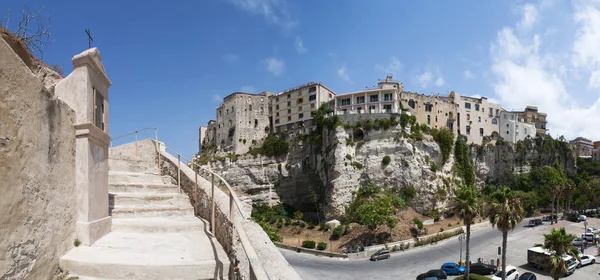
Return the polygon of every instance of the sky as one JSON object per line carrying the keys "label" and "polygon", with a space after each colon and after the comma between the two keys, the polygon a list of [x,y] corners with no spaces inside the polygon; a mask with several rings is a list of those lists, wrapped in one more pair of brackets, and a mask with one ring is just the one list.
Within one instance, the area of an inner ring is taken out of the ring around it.
{"label": "sky", "polygon": [[[600,141],[600,116],[600,0],[576,1],[477,1],[410,1],[382,0],[375,1],[261,0],[148,1],[49,1],[3,0],[0,4],[0,17],[7,29],[15,29],[24,5],[33,11],[43,7],[45,16],[50,18],[52,40],[42,58],[49,63],[61,65],[67,74],[72,71],[71,58],[88,48],[86,29],[91,29],[93,46],[99,49],[112,86],[109,90],[110,135],[114,137],[146,127],[157,128],[159,140],[188,158],[198,151],[198,127],[215,118],[215,112],[223,97],[237,91],[256,93],[264,91],[279,92],[311,81],[321,82],[338,94],[374,86],[390,72],[408,91],[445,95],[451,90],[466,96],[484,96],[510,110],[521,110],[528,105],[538,106],[539,110],[548,114],[549,133],[555,137],[563,134],[568,140],[580,136]],[[139,138],[153,137],[153,132],[144,132]],[[135,140],[130,137],[115,142],[120,143]],[[7,23],[6,16],[9,9],[12,15]]]}

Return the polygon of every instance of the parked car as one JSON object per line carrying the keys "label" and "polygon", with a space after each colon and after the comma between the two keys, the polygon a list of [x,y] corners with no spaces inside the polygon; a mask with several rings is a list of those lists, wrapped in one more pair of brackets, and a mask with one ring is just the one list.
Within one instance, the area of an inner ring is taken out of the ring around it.
{"label": "parked car", "polygon": [[584,245],[584,240],[581,238],[575,238],[572,242],[572,246],[580,247]]}
{"label": "parked car", "polygon": [[481,275],[488,275],[495,274],[497,271],[497,267],[493,265],[481,263],[472,263],[470,266],[470,272],[473,273]]}
{"label": "parked car", "polygon": [[581,235],[581,238],[587,240],[588,242],[592,242],[596,240],[597,238],[597,236],[595,234],[591,233],[585,233]]}
{"label": "parked car", "polygon": [[581,254],[580,255],[580,262],[579,267],[585,266],[586,265],[593,264],[596,262],[595,257],[591,255]]}
{"label": "parked car", "polygon": [[570,275],[574,273],[576,269],[579,265],[579,262],[577,261],[573,258],[569,256],[569,257],[566,261],[567,268],[567,272],[566,275]]}
{"label": "parked car", "polygon": [[526,226],[531,227],[535,227],[536,225],[535,220],[529,220],[528,225]]}
{"label": "parked car", "polygon": [[543,223],[542,219],[537,218],[535,219],[534,220],[537,226],[538,225],[542,225]]}
{"label": "parked car", "polygon": [[590,233],[597,234],[600,232],[600,230],[599,230],[596,228],[592,227],[588,227],[586,233]]}
{"label": "parked car", "polygon": [[416,280],[423,280],[436,279],[434,280],[443,279],[447,279],[447,275],[446,272],[440,269],[432,269],[434,270],[430,270],[417,276]]}
{"label": "parked car", "polygon": [[586,221],[587,220],[587,216],[585,215],[579,215],[580,222],[581,221]]}
{"label": "parked car", "polygon": [[526,272],[522,274],[518,279],[519,280],[537,280],[537,279],[536,275],[530,272]]}
{"label": "parked car", "polygon": [[448,262],[450,263],[444,263],[441,268],[441,269],[447,273],[447,275],[455,275],[464,274],[465,270],[465,267],[456,263]]}
{"label": "parked car", "polygon": [[[518,280],[519,274],[515,266],[506,266],[506,280]],[[496,273],[491,279],[497,280],[501,280],[504,273],[504,271],[500,271]]]}
{"label": "parked car", "polygon": [[381,250],[373,254],[370,258],[370,260],[375,261],[383,259],[389,259],[390,257],[390,252],[387,250]]}

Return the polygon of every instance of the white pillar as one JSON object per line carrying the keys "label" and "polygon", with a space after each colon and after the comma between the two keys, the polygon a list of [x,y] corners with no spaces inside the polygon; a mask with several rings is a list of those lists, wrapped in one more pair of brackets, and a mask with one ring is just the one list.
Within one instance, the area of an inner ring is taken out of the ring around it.
{"label": "white pillar", "polygon": [[76,235],[83,245],[90,245],[111,231],[111,217],[108,212],[109,203],[108,198],[108,150],[110,141],[108,119],[108,88],[112,85],[106,75],[98,49],[91,48],[72,58],[73,72],[56,85],[55,92],[57,97],[69,105],[76,113],[75,127],[76,131],[76,190],[78,218],[76,228]]}

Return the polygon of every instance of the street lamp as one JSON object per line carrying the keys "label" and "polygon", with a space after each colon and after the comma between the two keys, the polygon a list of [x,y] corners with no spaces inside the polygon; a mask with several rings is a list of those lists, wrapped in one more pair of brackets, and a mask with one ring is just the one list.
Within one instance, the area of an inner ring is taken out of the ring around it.
{"label": "street lamp", "polygon": [[464,234],[459,235],[458,239],[460,243],[460,247],[459,260],[459,265],[462,265],[462,241],[465,240],[466,242],[466,234],[462,233]]}

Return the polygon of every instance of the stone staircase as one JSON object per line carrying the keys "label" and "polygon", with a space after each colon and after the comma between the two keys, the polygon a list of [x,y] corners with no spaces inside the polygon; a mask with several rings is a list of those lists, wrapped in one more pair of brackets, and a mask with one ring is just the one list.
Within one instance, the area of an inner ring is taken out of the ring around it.
{"label": "stone staircase", "polygon": [[83,279],[228,279],[230,263],[227,256],[220,244],[208,234],[208,222],[194,216],[194,210],[185,194],[178,192],[178,187],[170,176],[161,176],[155,160],[155,154],[134,155],[131,143],[111,149],[109,156],[109,210],[113,220],[111,232],[90,246],[82,246],[73,249],[60,259],[61,268]]}

